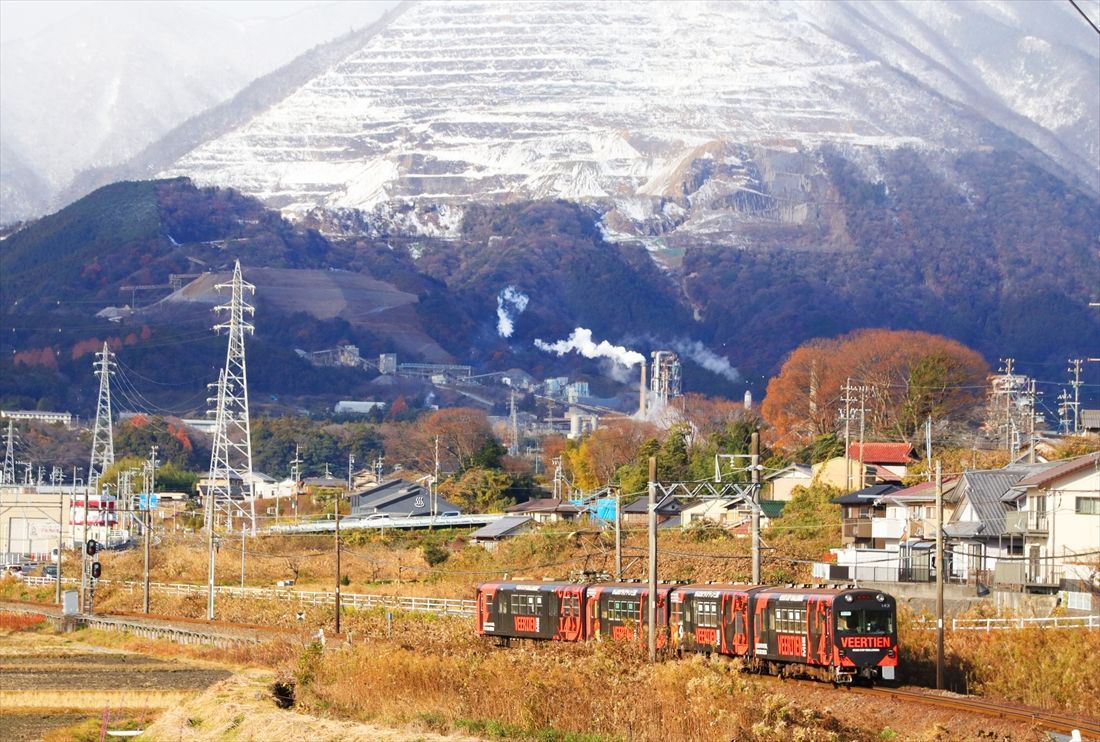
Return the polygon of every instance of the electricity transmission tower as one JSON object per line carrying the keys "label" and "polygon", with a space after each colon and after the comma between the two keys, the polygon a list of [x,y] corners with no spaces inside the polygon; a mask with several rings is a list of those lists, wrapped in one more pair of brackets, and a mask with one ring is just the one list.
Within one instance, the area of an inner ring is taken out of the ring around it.
{"label": "electricity transmission tower", "polygon": [[0,484],[6,484],[10,485],[16,483],[15,470],[14,449],[13,447],[15,436],[13,420],[9,420],[7,432],[5,436],[6,444],[6,450],[3,465],[2,476],[0,476]]}
{"label": "electricity transmission tower", "polygon": [[97,409],[88,479],[90,492],[98,492],[99,478],[114,462],[113,431],[110,392],[110,377],[115,372],[111,369],[115,364],[112,353],[105,341],[102,351],[96,353],[97,359],[94,363],[95,373],[99,377],[100,381]]}
{"label": "electricity transmission tower", "polygon": [[[242,279],[240,261],[236,261],[231,282],[215,285],[218,291],[230,289],[230,302],[215,308],[216,312],[228,312],[228,321],[215,325],[215,332],[228,331],[228,345],[225,367],[220,372],[216,396],[207,401],[216,401],[214,440],[206,496],[212,500],[212,507],[208,507],[206,527],[212,529],[218,514],[224,515],[230,529],[234,515],[247,519],[250,531],[255,536],[255,504],[252,491],[252,460],[244,337],[254,332],[254,326],[249,320],[256,309],[245,301],[245,291],[255,293],[255,287]],[[238,489],[233,491],[233,482],[239,482]]]}

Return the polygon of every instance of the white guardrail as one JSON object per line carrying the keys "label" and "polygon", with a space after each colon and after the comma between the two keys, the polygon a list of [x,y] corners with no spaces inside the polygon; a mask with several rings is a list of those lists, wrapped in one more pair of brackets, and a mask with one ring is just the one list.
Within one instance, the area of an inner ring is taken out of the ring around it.
{"label": "white guardrail", "polygon": [[[470,527],[487,525],[505,517],[498,514],[481,514],[418,516],[409,516],[401,517],[380,514],[366,517],[342,516],[340,520],[340,530],[383,530],[388,528],[405,529]],[[312,521],[296,524],[273,526],[263,530],[267,533],[313,533],[334,531],[335,526],[333,518],[324,520]]]}
{"label": "white guardrail", "polygon": [[[345,607],[362,608],[388,607],[400,610],[431,613],[444,616],[474,617],[476,609],[476,601],[469,599],[383,595],[352,593],[341,591],[341,605]],[[302,603],[312,605],[334,605],[335,597],[333,592],[216,585],[214,594],[234,597]],[[150,582],[151,591],[174,595],[207,594],[207,585]],[[118,585],[133,592],[143,590],[143,583],[136,581],[122,581],[102,579],[98,582]],[[52,577],[23,577],[25,584],[40,586],[52,586],[56,583]],[[61,583],[79,586],[79,580],[75,578],[63,578]]]}
{"label": "white guardrail", "polygon": [[[1010,629],[1020,629],[1028,627],[1051,628],[1071,628],[1100,629],[1100,616],[1094,615],[1086,616],[1022,617],[978,618],[955,618],[950,620],[950,629],[956,631],[987,631]],[[935,628],[935,621],[922,621],[915,624],[921,629],[931,630]]]}

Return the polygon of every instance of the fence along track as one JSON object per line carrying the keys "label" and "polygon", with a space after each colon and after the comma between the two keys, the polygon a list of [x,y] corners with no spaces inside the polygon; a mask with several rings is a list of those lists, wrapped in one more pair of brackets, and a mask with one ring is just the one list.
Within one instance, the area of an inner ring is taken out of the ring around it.
{"label": "fence along track", "polygon": [[[362,609],[384,607],[446,616],[471,617],[476,616],[476,601],[468,599],[361,594],[341,591],[341,605]],[[1065,629],[1100,629],[1100,615],[1083,616],[972,618],[953,618],[950,622],[950,631],[989,631],[1031,627]],[[279,601],[292,601],[313,605],[334,605],[334,594],[330,592],[269,588],[229,586],[215,586],[216,595]],[[183,583],[165,583],[151,582],[150,586],[152,590],[175,595],[206,594],[208,586]],[[132,592],[142,590],[142,582],[101,579],[101,583],[118,585]],[[45,577],[24,577],[24,583],[51,587],[55,580]],[[936,624],[931,621],[918,621],[911,625],[918,630],[933,630]],[[78,586],[80,581],[75,578],[63,578],[62,583]]]}
{"label": "fence along track", "polygon": [[0,602],[0,611],[44,616],[56,625],[72,624],[108,631],[129,633],[146,639],[166,639],[180,644],[195,645],[211,645],[219,648],[226,649],[248,644],[258,644],[265,640],[261,637],[238,633],[225,633],[214,630],[206,630],[196,627],[182,627],[160,619],[123,618],[86,614],[66,617],[55,607],[7,602]]}
{"label": "fence along track", "polygon": [[[473,617],[476,613],[476,601],[468,599],[385,595],[350,593],[341,591],[341,606],[362,609],[382,607],[408,611],[432,613],[439,616]],[[214,594],[234,597],[289,602],[312,605],[334,605],[335,597],[332,592],[216,585]],[[151,591],[173,595],[206,594],[208,589],[207,585],[150,582]],[[133,592],[143,590],[142,582],[101,579],[101,583],[119,586]],[[55,581],[46,577],[26,577],[22,580],[27,584],[41,586],[53,586]],[[61,584],[79,586],[80,581],[75,578],[63,578]]]}

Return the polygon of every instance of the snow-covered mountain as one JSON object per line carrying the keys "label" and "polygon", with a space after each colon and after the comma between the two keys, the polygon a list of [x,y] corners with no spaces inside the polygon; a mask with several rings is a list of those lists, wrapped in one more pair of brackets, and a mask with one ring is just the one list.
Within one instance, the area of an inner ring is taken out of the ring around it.
{"label": "snow-covered mountain", "polygon": [[0,223],[42,213],[82,169],[121,164],[189,118],[233,96],[255,78],[285,64],[308,49],[375,20],[387,4],[334,3],[307,8],[296,15],[241,21],[186,2],[100,2],[86,4],[80,11],[31,36],[5,41],[0,51]]}
{"label": "snow-covered mountain", "polygon": [[[197,182],[237,187],[293,213],[315,208],[364,210],[410,231],[444,232],[461,224],[454,211],[463,202],[558,198],[602,203],[605,231],[612,236],[694,236],[725,232],[749,218],[801,224],[816,219],[814,205],[829,196],[819,167],[821,146],[836,147],[873,177],[879,152],[905,147],[925,151],[931,163],[947,163],[958,153],[987,147],[1017,150],[1044,168],[1096,191],[1100,186],[1100,52],[1094,33],[1068,4],[1005,2],[689,2],[535,1],[519,3],[450,0],[417,2],[338,62],[237,127],[194,148],[159,174],[192,176]],[[447,219],[438,219],[440,203],[450,208]]]}

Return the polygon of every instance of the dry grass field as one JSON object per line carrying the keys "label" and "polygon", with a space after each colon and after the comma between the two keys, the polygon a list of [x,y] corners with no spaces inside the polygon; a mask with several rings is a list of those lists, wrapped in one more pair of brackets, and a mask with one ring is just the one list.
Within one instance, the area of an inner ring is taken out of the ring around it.
{"label": "dry grass field", "polygon": [[[693,658],[650,666],[629,646],[594,643],[586,646],[525,644],[503,651],[476,637],[470,620],[397,612],[391,625],[382,609],[344,611],[341,627],[353,640],[331,639],[332,607],[218,596],[218,620],[274,627],[284,632],[284,640],[230,652],[108,635],[92,636],[97,643],[142,654],[228,662],[266,672],[295,690],[296,712],[433,733],[548,740],[645,739],[710,740],[726,735],[740,739],[981,739],[992,728],[1005,739],[1038,739],[1034,731],[924,710],[900,709],[822,689],[791,688],[742,674],[734,663]],[[343,557],[346,592],[472,597],[476,582],[497,577],[557,578],[610,568],[613,550],[601,535],[560,528],[506,544],[492,553],[465,544],[461,533],[347,535]],[[1100,682],[1093,670],[1100,651],[1100,632],[1033,630],[948,633],[948,682],[954,690],[1097,717]],[[247,584],[270,587],[278,580],[297,577],[297,588],[332,591],[332,536],[277,536],[248,540]],[[747,544],[737,538],[676,534],[662,539],[662,572],[688,579],[745,580]],[[154,551],[153,580],[203,583],[206,565],[200,541],[182,538],[166,541]],[[934,675],[934,632],[916,629],[912,612],[903,606],[900,624],[903,664],[911,680],[927,683]],[[203,619],[206,607],[205,595],[175,596],[154,592],[151,610],[158,615]],[[95,597],[98,611],[140,611],[141,591],[103,584]],[[240,584],[240,543],[227,539],[218,551],[218,583]],[[139,551],[105,554],[104,574],[128,580],[140,577]],[[52,602],[52,591],[0,579],[0,598]],[[326,651],[310,647],[307,637],[320,626],[330,633]],[[428,546],[446,551],[447,558],[431,567],[425,557]],[[642,535],[630,534],[627,546],[637,548]],[[787,569],[777,561],[764,569]]]}

